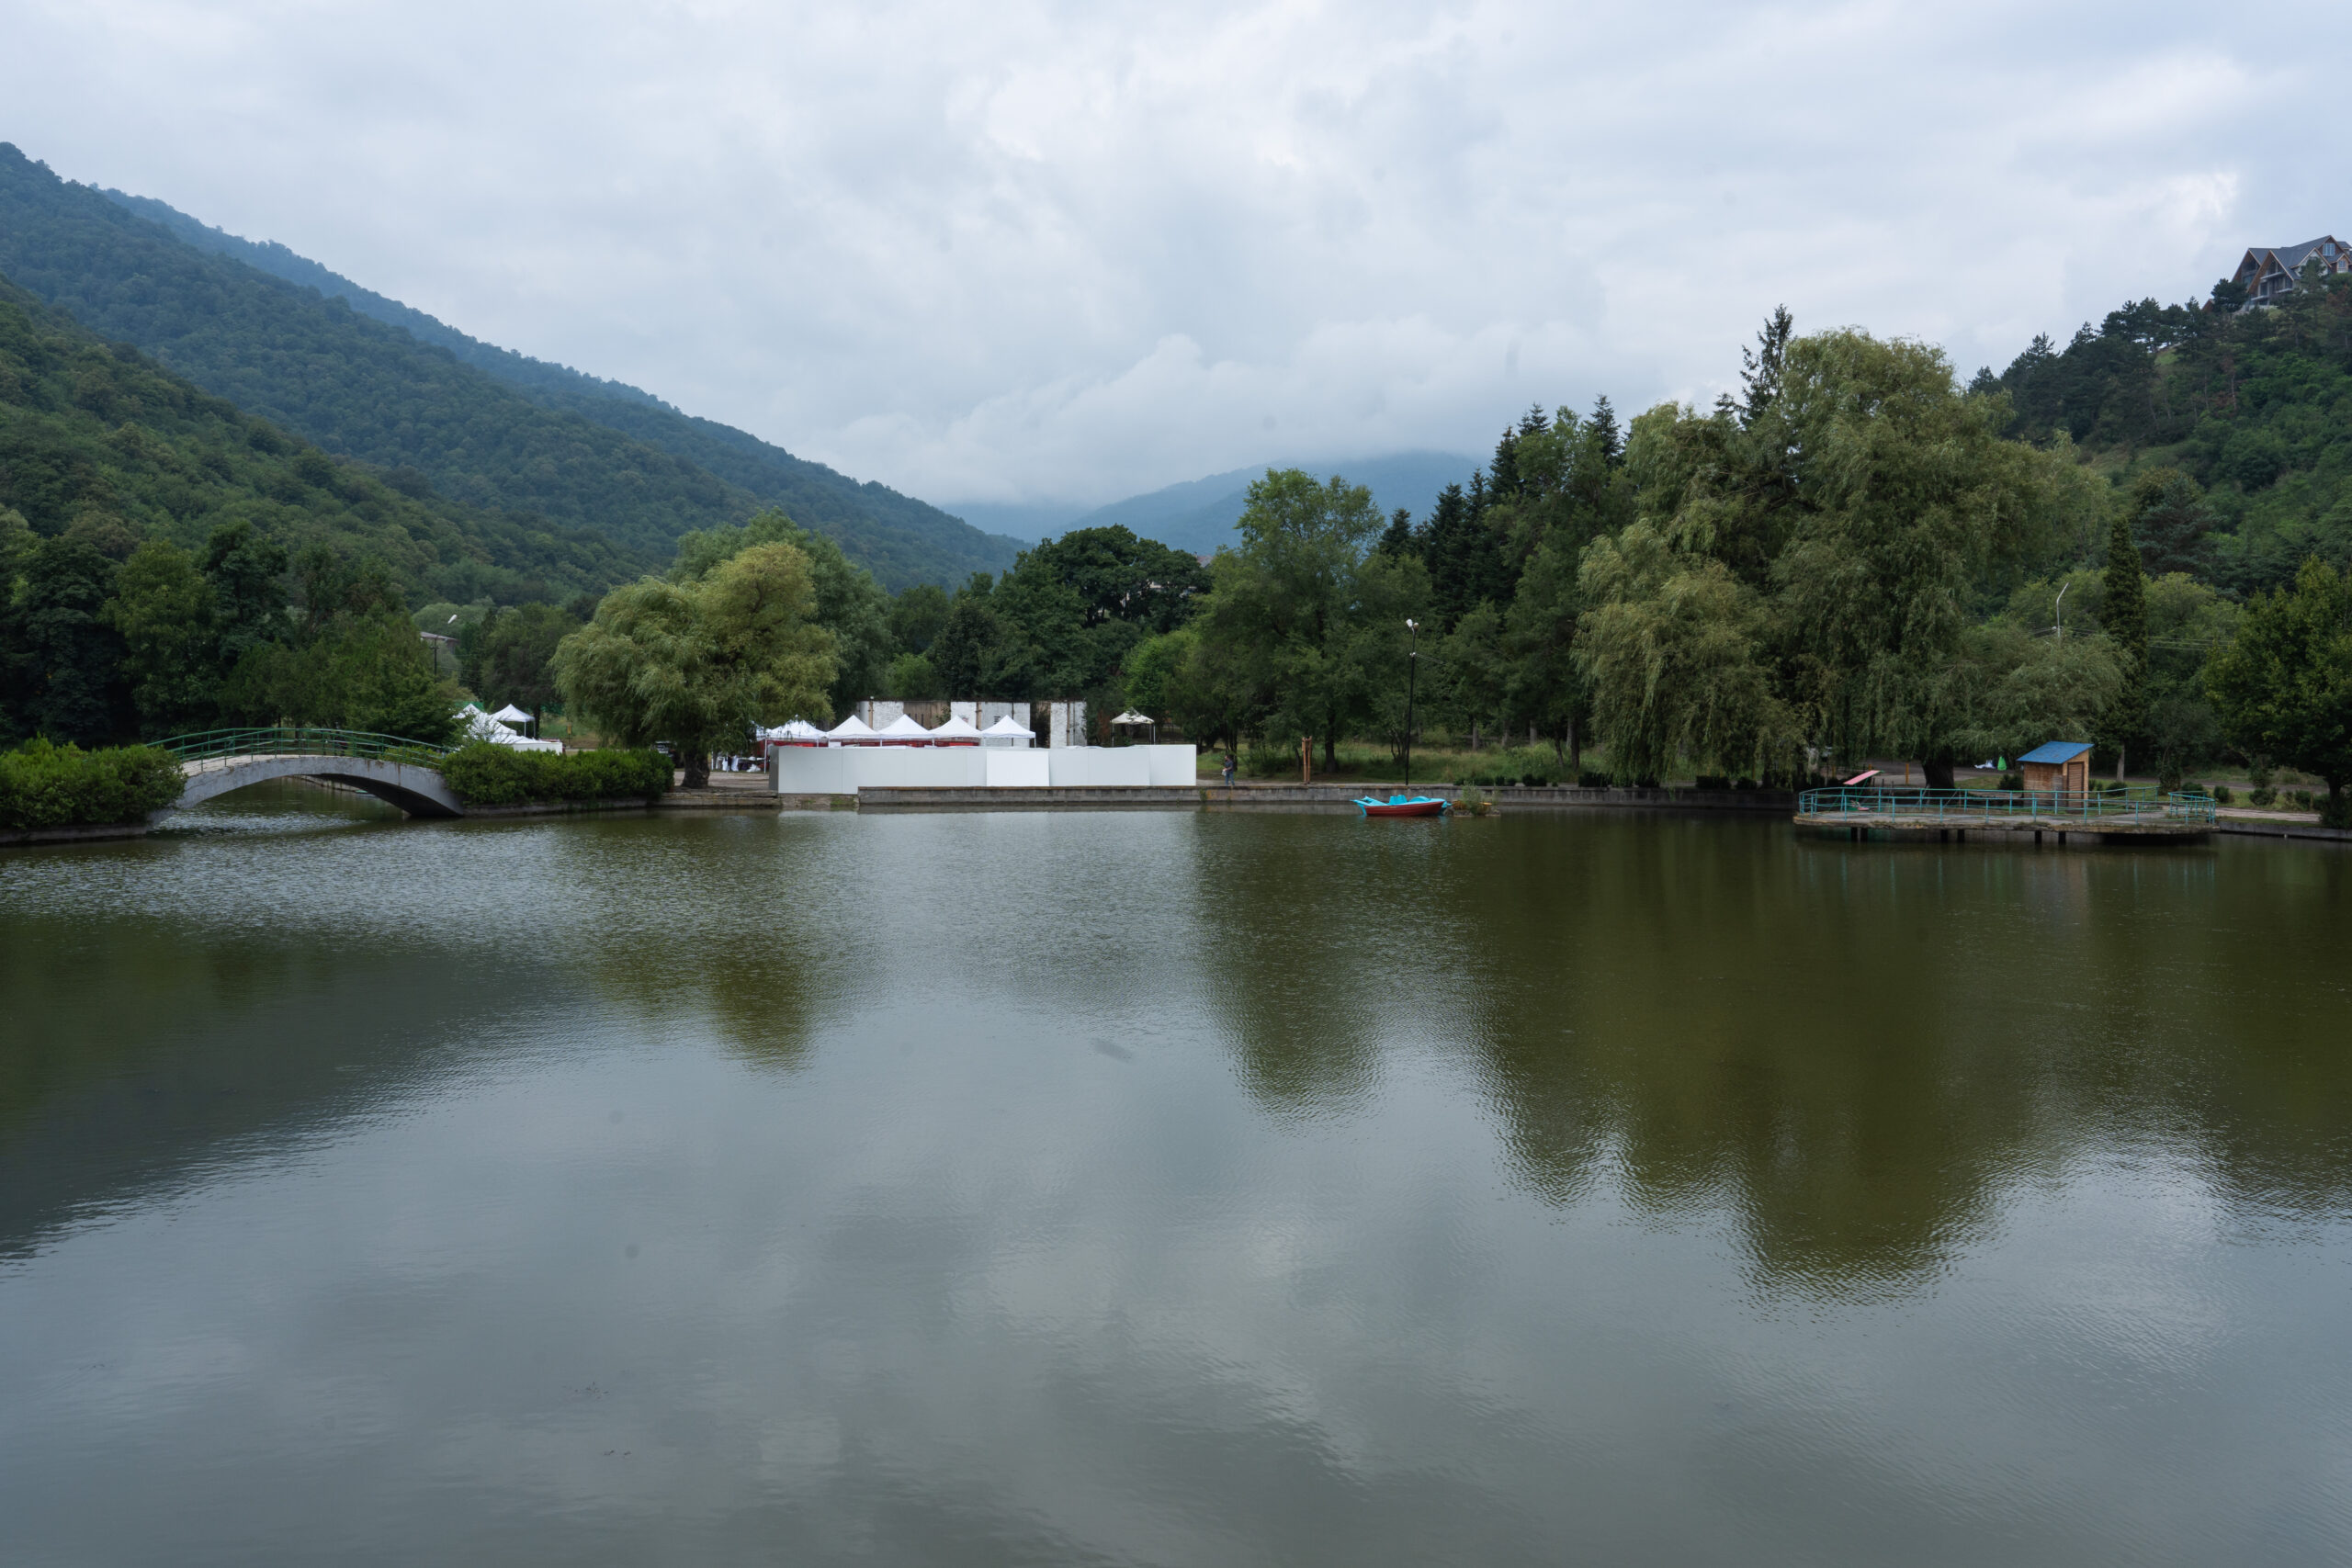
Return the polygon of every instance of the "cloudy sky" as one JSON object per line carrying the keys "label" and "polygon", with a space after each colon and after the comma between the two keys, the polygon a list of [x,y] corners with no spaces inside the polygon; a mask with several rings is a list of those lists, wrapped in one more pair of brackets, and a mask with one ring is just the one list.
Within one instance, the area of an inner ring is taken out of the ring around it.
{"label": "cloudy sky", "polygon": [[1941,342],[1965,373],[2143,294],[2177,300],[2211,285],[2245,246],[2352,229],[2338,130],[2352,7],[2282,4],[2245,28],[2211,6],[1506,4],[729,3],[0,0],[0,134],[67,177],[156,197],[238,234],[275,240],[487,340],[628,381],[847,470],[939,502],[1097,502],[1279,455],[1343,457],[1423,446],[1480,450],[1526,405],[1709,398],[1736,375],[1738,345],[1779,301],[1806,327],[1848,323]]}

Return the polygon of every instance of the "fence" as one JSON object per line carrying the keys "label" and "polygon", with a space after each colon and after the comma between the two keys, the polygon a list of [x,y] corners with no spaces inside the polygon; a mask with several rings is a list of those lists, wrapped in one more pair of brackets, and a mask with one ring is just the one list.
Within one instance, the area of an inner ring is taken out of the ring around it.
{"label": "fence", "polygon": [[2216,821],[2215,801],[2201,794],[2161,794],[2152,785],[2105,791],[2025,791],[1825,788],[1803,792],[1798,804],[1799,817],[1886,818],[1921,827],[2019,826],[2074,821],[2104,826],[2210,825]]}
{"label": "fence", "polygon": [[376,759],[432,765],[456,749],[388,735],[326,728],[280,727],[215,730],[178,736],[154,743],[187,762],[254,755],[301,755]]}

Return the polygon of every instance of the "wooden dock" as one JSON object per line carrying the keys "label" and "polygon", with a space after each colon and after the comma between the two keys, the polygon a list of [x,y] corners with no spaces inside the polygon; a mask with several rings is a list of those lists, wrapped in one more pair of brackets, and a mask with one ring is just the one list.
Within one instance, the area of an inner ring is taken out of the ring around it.
{"label": "wooden dock", "polygon": [[1971,837],[2030,838],[2038,844],[2201,842],[2215,830],[2215,802],[2201,795],[2162,795],[2145,786],[2127,790],[2032,792],[2023,791],[1820,789],[1803,793],[1792,822],[1799,828],[1841,835],[1858,840],[1871,837],[1964,843]]}

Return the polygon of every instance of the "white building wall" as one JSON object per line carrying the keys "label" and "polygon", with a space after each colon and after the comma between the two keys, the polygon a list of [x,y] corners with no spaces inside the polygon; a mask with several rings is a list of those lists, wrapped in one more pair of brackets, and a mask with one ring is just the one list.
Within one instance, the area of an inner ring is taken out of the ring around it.
{"label": "white building wall", "polygon": [[989,747],[925,748],[855,746],[776,747],[771,774],[777,794],[854,794],[862,787],[1091,787],[1191,786],[1196,784],[1197,750],[1186,744],[1111,748],[1059,747],[1042,750]]}

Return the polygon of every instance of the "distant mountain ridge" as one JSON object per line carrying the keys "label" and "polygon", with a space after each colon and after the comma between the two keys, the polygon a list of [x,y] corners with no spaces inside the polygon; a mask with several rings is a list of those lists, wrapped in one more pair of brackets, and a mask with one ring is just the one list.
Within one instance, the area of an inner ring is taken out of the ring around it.
{"label": "distant mountain ridge", "polygon": [[[104,196],[163,226],[198,249],[213,251],[331,299],[343,298],[355,311],[401,330],[514,387],[542,407],[575,413],[685,459],[763,500],[777,502],[799,522],[835,535],[849,552],[893,588],[926,579],[952,586],[973,570],[1003,570],[1025,540],[974,530],[962,519],[875,482],[854,480],[823,465],[802,459],[741,430],[685,413],[648,391],[479,341],[429,315],[370,290],[275,242],[254,243],[209,226],[156,199],[107,189]],[[853,540],[839,530],[861,509],[873,522]]]}
{"label": "distant mountain ridge", "polygon": [[639,555],[662,559],[684,531],[736,521],[770,503],[837,541],[891,588],[1009,567],[1021,542],[986,534],[923,502],[804,460],[738,430],[685,415],[639,390],[484,344],[277,246],[236,240],[164,206],[71,184],[0,142],[0,272],[107,339],[132,344],[212,393],[341,455],[373,465],[413,494],[429,490],[518,521],[589,527]]}
{"label": "distant mountain ridge", "polygon": [[1247,489],[1271,468],[1299,468],[1323,480],[1337,476],[1372,490],[1375,506],[1385,514],[1401,507],[1425,518],[1446,484],[1464,483],[1484,467],[1482,459],[1464,454],[1416,451],[1345,461],[1278,463],[1253,466],[1173,485],[1105,505],[1070,520],[1057,533],[1085,527],[1118,525],[1174,547],[1204,556],[1235,541],[1232,529],[1247,506]]}

